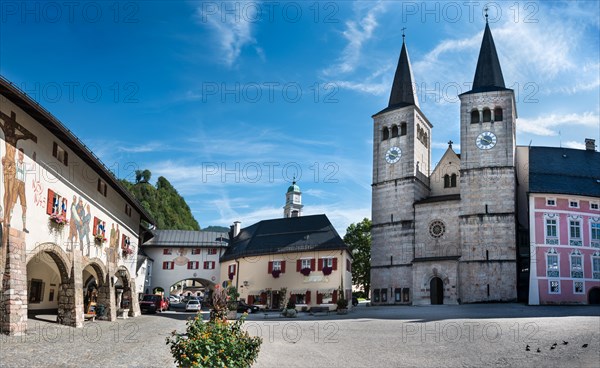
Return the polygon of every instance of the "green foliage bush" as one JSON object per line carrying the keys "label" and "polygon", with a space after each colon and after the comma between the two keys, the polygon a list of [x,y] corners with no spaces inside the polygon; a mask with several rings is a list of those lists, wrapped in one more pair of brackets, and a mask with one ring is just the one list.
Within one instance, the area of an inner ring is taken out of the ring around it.
{"label": "green foliage bush", "polygon": [[256,361],[263,339],[259,337],[251,337],[247,332],[242,330],[246,315],[235,321],[229,323],[226,318],[227,300],[230,296],[231,290],[225,290],[217,288],[213,294],[213,302],[214,308],[209,321],[203,322],[199,314],[194,320],[187,321],[186,335],[180,335],[173,331],[171,336],[166,338],[175,362],[180,367],[227,367],[231,368],[240,367],[249,367]]}

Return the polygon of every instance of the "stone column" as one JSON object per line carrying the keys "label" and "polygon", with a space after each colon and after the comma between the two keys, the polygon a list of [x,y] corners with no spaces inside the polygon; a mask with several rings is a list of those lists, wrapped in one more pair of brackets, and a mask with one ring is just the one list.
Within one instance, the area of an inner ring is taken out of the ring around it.
{"label": "stone column", "polygon": [[116,321],[117,317],[115,305],[115,290],[112,284],[110,275],[106,275],[105,279],[101,285],[98,290],[98,304],[104,305],[105,309],[105,318],[110,321]]}
{"label": "stone column", "polygon": [[136,288],[135,285],[135,281],[131,279],[130,284],[130,309],[129,316],[132,317],[136,317],[141,315],[141,312],[137,293],[135,293]]}
{"label": "stone column", "polygon": [[8,227],[4,231],[8,231],[8,243],[6,251],[6,261],[2,281],[3,305],[0,323],[0,328],[3,333],[10,335],[25,335],[27,328],[27,310],[28,306],[27,293],[26,251],[25,234],[21,231]]}
{"label": "stone column", "polygon": [[58,304],[59,302],[57,323],[73,327],[83,327],[84,315],[83,283],[82,276],[82,255],[80,249],[75,248],[73,251],[73,258],[70,277],[66,283],[61,283],[59,287]]}

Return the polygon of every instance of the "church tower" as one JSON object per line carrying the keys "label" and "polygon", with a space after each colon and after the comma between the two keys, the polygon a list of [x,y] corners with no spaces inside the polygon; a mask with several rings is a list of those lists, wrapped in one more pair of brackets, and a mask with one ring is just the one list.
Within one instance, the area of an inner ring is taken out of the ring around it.
{"label": "church tower", "polygon": [[515,158],[515,125],[517,116],[514,90],[506,88],[494,42],[486,16],[486,23],[475,73],[472,89],[460,95],[461,132],[460,211],[459,219],[461,246],[460,271],[459,278],[463,286],[460,291],[461,302],[495,301],[516,299],[516,230],[515,201],[516,183]]}
{"label": "church tower", "polygon": [[411,66],[403,34],[403,42],[387,108],[374,115],[373,154],[372,212],[371,287],[374,291],[372,299],[374,303],[386,303],[396,296],[394,291],[412,286],[412,261],[414,257],[414,218],[413,203],[429,195],[431,124],[419,108]]}
{"label": "church tower", "polygon": [[301,192],[299,187],[294,180],[292,184],[288,189],[286,195],[286,203],[284,207],[284,218],[296,217],[300,217],[302,214],[302,209],[303,207],[301,197]]}

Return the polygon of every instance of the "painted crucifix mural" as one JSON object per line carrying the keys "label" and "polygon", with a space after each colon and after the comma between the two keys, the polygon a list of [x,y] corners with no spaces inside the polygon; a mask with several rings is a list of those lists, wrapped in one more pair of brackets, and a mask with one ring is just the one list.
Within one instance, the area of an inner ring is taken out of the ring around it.
{"label": "painted crucifix mural", "polygon": [[[27,171],[24,160],[24,150],[21,148],[16,158],[17,147],[17,142],[21,140],[31,140],[37,144],[37,137],[16,121],[16,115],[13,111],[9,116],[0,111],[0,128],[4,132],[5,148],[5,153],[1,160],[3,168],[4,190],[3,202],[4,214],[3,225],[5,227],[11,223],[12,211],[18,199],[22,209],[23,232],[29,233],[26,227],[26,213],[27,205],[25,197],[25,175]],[[35,162],[35,153],[33,153],[33,159]]]}

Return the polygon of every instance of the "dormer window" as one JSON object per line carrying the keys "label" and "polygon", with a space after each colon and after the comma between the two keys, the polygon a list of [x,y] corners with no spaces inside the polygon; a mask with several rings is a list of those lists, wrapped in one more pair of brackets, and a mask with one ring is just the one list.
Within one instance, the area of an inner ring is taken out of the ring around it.
{"label": "dormer window", "polygon": [[68,153],[61,147],[55,142],[53,144],[53,157],[55,157],[55,158],[66,166],[68,166]]}
{"label": "dormer window", "polygon": [[106,197],[107,195],[107,183],[100,179],[98,179],[97,189],[99,193]]}

